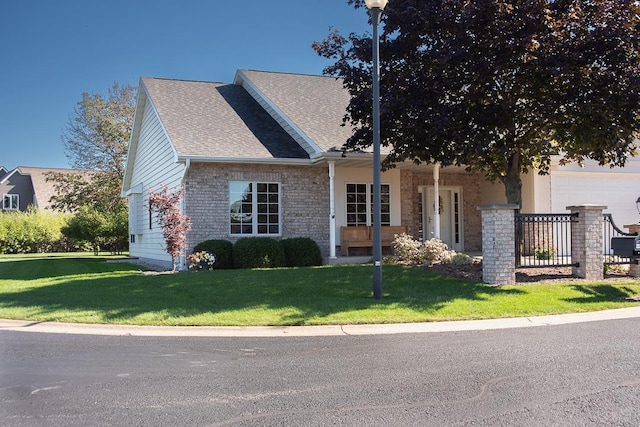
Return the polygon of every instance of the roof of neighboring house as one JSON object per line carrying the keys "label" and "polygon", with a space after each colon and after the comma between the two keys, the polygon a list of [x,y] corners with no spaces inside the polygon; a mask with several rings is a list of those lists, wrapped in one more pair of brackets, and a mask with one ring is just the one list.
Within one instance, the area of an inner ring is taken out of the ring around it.
{"label": "roof of neighboring house", "polygon": [[168,136],[173,144],[178,156],[198,156],[212,158],[292,158],[309,159],[308,155],[292,138],[241,86],[219,83],[151,78],[142,78],[141,82],[165,129]]}
{"label": "roof of neighboring house", "polygon": [[342,80],[334,77],[248,70],[238,70],[236,81],[247,80],[295,125],[319,148],[324,152],[340,149],[352,133],[352,126],[343,126],[343,121],[350,98],[350,94],[343,86]]}
{"label": "roof of neighboring house", "polygon": [[48,182],[46,178],[47,173],[54,172],[66,174],[77,173],[86,173],[86,171],[75,169],[53,168],[31,167],[19,166],[3,177],[1,181],[2,183],[10,179],[13,174],[18,173],[22,175],[30,175],[35,196],[39,209],[48,209],[51,205],[50,198],[56,194],[54,186],[54,182]]}

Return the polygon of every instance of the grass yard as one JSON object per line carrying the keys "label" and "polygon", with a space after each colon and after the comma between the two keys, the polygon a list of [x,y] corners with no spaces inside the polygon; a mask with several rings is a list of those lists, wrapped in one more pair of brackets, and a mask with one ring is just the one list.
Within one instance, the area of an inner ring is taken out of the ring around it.
{"label": "grass yard", "polygon": [[115,324],[153,325],[304,325],[420,322],[526,316],[591,311],[632,306],[638,303],[624,301],[625,296],[640,295],[640,282],[632,280],[627,281],[559,284],[530,284],[499,287],[450,278],[417,268],[397,265],[384,265],[384,298],[379,302],[372,299],[372,269],[370,265],[305,268],[250,270],[222,270],[150,275],[142,274],[139,266],[126,263],[107,263],[108,256],[94,256],[90,254],[31,254],[27,255],[0,255],[0,318],[45,321]]}

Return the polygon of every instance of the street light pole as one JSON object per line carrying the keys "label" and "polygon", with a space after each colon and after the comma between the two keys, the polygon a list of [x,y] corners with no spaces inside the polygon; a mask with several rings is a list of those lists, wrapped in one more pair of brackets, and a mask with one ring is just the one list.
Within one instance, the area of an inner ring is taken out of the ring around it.
{"label": "street light pole", "polygon": [[383,292],[382,271],[382,250],[381,227],[381,167],[380,144],[380,98],[379,89],[380,81],[379,72],[380,68],[379,63],[379,38],[378,29],[382,12],[388,1],[389,0],[365,0],[366,5],[370,12],[373,27],[372,46],[373,74],[373,80],[372,84],[373,90],[373,164],[373,278],[373,295],[375,300],[381,300]]}

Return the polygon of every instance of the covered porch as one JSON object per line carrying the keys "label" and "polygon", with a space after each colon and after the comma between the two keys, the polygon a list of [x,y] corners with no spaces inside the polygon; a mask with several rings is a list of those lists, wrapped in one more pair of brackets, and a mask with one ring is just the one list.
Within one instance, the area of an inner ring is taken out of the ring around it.
{"label": "covered porch", "polygon": [[[382,200],[382,226],[403,226],[414,239],[425,240],[437,238],[445,242],[450,248],[460,252],[480,253],[481,249],[481,229],[480,214],[476,207],[483,203],[483,186],[487,184],[482,174],[472,174],[457,166],[442,167],[438,164],[417,164],[406,162],[382,172],[381,186]],[[329,260],[338,260],[341,252],[341,230],[345,227],[371,225],[372,159],[369,153],[337,153],[326,153],[320,162],[326,165],[329,177]],[[358,249],[354,255],[368,257],[370,253]]]}

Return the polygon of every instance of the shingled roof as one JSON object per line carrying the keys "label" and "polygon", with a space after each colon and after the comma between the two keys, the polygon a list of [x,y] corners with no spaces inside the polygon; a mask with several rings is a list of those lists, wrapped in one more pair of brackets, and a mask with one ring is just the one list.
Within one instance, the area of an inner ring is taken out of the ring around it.
{"label": "shingled roof", "polygon": [[143,78],[142,82],[178,155],[186,157],[231,158],[293,158],[308,159],[309,156],[292,138],[241,86],[219,83],[151,78]]}
{"label": "shingled roof", "polygon": [[20,166],[15,169],[3,177],[2,180],[9,180],[13,174],[17,173],[30,176],[35,200],[33,201],[38,209],[48,209],[52,206],[50,200],[52,196],[57,195],[55,188],[55,182],[47,180],[47,174],[52,172],[64,174],[77,174],[84,175],[91,174],[92,171],[73,169],[33,167]]}
{"label": "shingled roof", "polygon": [[276,108],[296,126],[323,152],[331,151],[342,146],[352,134],[352,127],[343,125],[343,121],[350,98],[349,92],[343,86],[342,80],[334,77],[248,70],[238,70],[236,81],[247,82],[258,90],[263,97],[271,101]]}

